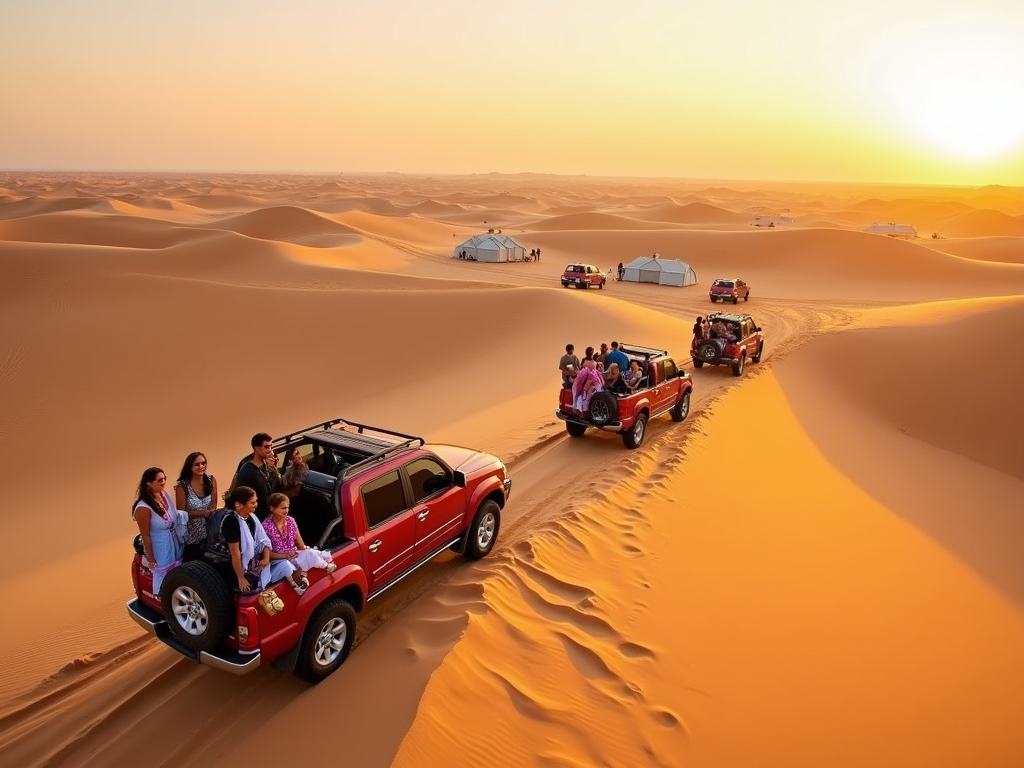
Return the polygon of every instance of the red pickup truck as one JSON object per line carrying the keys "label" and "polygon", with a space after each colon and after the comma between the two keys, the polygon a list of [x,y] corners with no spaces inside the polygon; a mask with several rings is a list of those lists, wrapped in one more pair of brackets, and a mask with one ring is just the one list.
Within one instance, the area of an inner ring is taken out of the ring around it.
{"label": "red pickup truck", "polygon": [[590,428],[621,433],[624,445],[631,449],[639,448],[644,439],[649,419],[668,413],[674,421],[682,422],[689,414],[693,379],[663,350],[629,344],[618,347],[639,370],[639,378],[631,382],[627,392],[616,394],[608,390],[598,392],[591,397],[586,412],[577,412],[574,408],[574,398],[571,386],[562,386],[555,416],[565,422],[567,433],[572,437],[582,437]]}
{"label": "red pickup truck", "polygon": [[[226,548],[212,530],[203,558],[186,561],[166,575],[159,596],[152,593],[152,575],[137,550],[130,571],[137,596],[126,605],[130,616],[147,631],[189,659],[240,675],[267,664],[317,683],[343,664],[355,639],[356,615],[371,600],[444,550],[454,550],[473,560],[489,554],[499,532],[501,513],[512,489],[503,462],[493,455],[452,445],[426,444],[422,438],[336,419],[278,438],[274,449],[283,468],[296,447],[309,466],[299,493],[291,500],[291,512],[307,545],[330,551],[334,572],[318,568],[307,571],[309,585],[301,595],[283,580],[262,591],[238,592]],[[210,521],[224,517],[216,512]]]}

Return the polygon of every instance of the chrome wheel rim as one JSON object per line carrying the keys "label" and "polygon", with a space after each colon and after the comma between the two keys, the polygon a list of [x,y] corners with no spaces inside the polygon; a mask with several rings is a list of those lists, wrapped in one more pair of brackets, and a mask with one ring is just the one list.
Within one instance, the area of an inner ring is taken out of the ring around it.
{"label": "chrome wheel rim", "polygon": [[684,418],[688,415],[690,401],[689,392],[683,398],[680,404],[679,411],[680,415]]}
{"label": "chrome wheel rim", "polygon": [[496,524],[495,516],[491,513],[487,513],[482,518],[476,531],[476,541],[477,545],[480,550],[486,550],[490,545],[494,537]]}
{"label": "chrome wheel rim", "polygon": [[206,632],[209,625],[209,618],[208,611],[203,601],[191,587],[182,586],[174,590],[171,596],[171,609],[177,623],[187,634],[194,636],[199,636]]}
{"label": "chrome wheel rim", "polygon": [[314,648],[314,660],[320,666],[324,667],[329,666],[338,659],[344,647],[347,637],[348,628],[344,620],[338,617],[333,617],[321,629]]}
{"label": "chrome wheel rim", "polygon": [[645,421],[642,419],[638,419],[635,424],[632,431],[633,433],[634,442],[639,443],[642,441],[645,429]]}

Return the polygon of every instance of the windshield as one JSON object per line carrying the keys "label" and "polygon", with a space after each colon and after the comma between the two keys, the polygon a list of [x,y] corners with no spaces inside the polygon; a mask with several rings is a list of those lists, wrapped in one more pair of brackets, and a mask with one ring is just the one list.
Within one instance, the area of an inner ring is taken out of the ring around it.
{"label": "windshield", "polygon": [[716,280],[713,285],[716,287],[733,288],[735,284],[730,280]]}

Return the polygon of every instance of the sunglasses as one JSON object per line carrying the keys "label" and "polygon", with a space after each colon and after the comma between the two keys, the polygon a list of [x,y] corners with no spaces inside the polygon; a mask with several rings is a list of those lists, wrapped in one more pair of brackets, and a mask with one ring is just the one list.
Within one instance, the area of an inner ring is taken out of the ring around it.
{"label": "sunglasses", "polygon": [[166,481],[166,477],[157,477],[159,478],[155,478],[155,482],[160,483],[165,483]]}
{"label": "sunglasses", "polygon": [[192,465],[194,467],[200,467],[207,466],[207,462],[205,461],[200,461],[202,462],[197,462]]}

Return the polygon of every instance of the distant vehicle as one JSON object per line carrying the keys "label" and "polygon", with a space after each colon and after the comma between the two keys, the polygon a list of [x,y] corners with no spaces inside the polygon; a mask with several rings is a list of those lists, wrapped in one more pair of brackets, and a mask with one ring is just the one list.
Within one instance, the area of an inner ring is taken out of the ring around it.
{"label": "distant vehicle", "polygon": [[749,286],[742,280],[735,278],[720,278],[715,280],[710,289],[709,293],[711,302],[715,303],[720,300],[724,302],[730,300],[736,305],[741,297],[744,301],[749,300]]}
{"label": "distant vehicle", "polygon": [[621,433],[625,447],[632,449],[638,448],[644,440],[647,421],[668,412],[674,421],[681,422],[689,415],[693,379],[686,372],[679,368],[665,350],[632,345],[620,345],[619,349],[633,361],[638,361],[644,377],[639,387],[630,394],[618,395],[605,391],[594,394],[589,404],[589,409],[580,416],[573,411],[573,397],[571,386],[560,389],[559,407],[554,414],[566,424],[567,433],[573,437],[581,437],[591,428]]}
{"label": "distant vehicle", "polygon": [[[742,376],[747,358],[758,364],[763,356],[764,340],[762,330],[748,314],[711,313],[707,318],[712,327],[712,338],[693,344],[691,349],[692,359],[696,368],[701,368],[705,365],[730,365],[734,376]],[[730,340],[717,334],[714,330],[715,325],[720,322],[725,325],[728,333],[735,341]]]}
{"label": "distant vehicle", "polygon": [[356,635],[356,614],[371,600],[441,552],[453,550],[472,560],[489,554],[498,536],[501,513],[512,488],[502,461],[491,454],[449,445],[427,444],[420,438],[335,419],[290,434],[275,441],[274,451],[287,463],[295,447],[307,458],[308,470],[290,511],[305,543],[329,551],[334,570],[314,569],[306,572],[310,585],[300,594],[282,580],[263,590],[239,592],[226,545],[213,529],[202,557],[186,561],[166,574],[159,597],[152,593],[152,573],[142,562],[138,538],[131,571],[136,597],[126,605],[130,616],[144,629],[186,658],[239,675],[268,664],[316,683],[328,676],[346,660]]}
{"label": "distant vehicle", "polygon": [[567,288],[573,286],[586,289],[595,286],[603,289],[607,279],[606,275],[598,268],[587,264],[576,263],[567,265],[561,279],[562,286]]}

